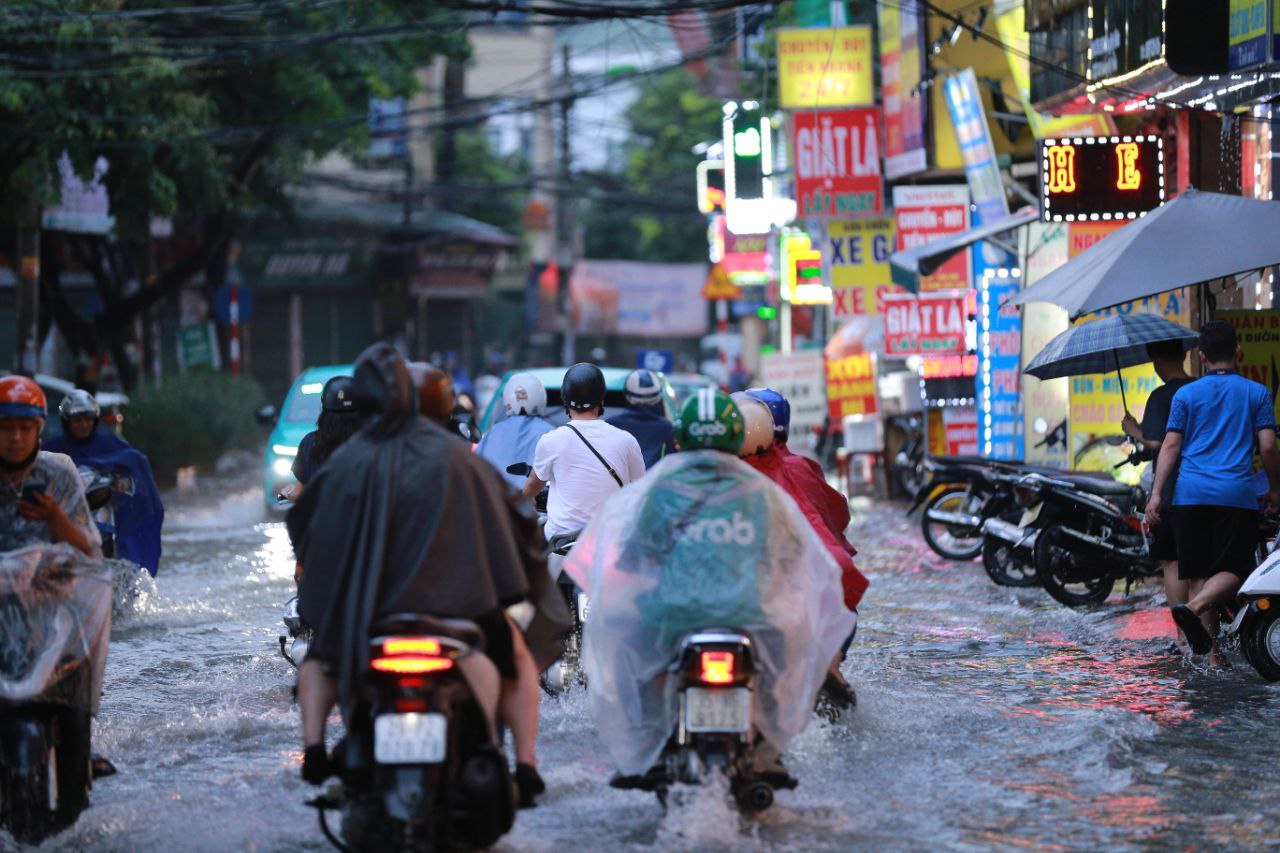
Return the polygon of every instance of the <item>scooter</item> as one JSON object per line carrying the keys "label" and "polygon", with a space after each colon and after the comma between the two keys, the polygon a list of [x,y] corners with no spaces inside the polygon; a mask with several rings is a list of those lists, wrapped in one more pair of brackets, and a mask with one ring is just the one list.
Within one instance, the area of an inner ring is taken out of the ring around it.
{"label": "scooter", "polygon": [[730,792],[741,811],[754,814],[772,806],[775,789],[793,789],[797,782],[787,774],[761,772],[756,769],[758,743],[752,718],[757,677],[751,636],[732,628],[709,627],[684,635],[668,673],[676,682],[671,696],[678,704],[677,725],[656,765],[642,776],[617,776],[609,783],[615,788],[653,791],[664,805],[674,784],[702,784],[711,772],[721,772],[728,780]]}
{"label": "scooter", "polygon": [[[1235,617],[1226,630],[1226,635],[1237,639],[1243,656],[1263,678],[1269,681],[1280,681],[1280,550],[1276,549],[1280,540],[1273,539],[1263,547],[1264,558],[1241,586]],[[1274,535],[1274,521],[1269,532]]]}
{"label": "scooter", "polygon": [[1013,504],[1011,488],[1015,478],[1004,467],[985,459],[974,457],[931,457],[922,463],[929,479],[916,493],[909,515],[923,506],[921,529],[924,540],[934,552],[947,559],[962,561],[970,560],[983,552],[983,525],[988,518],[1005,515]]}
{"label": "scooter", "polygon": [[298,610],[298,597],[294,596],[286,602],[283,612],[283,621],[286,633],[278,637],[280,655],[293,666],[295,671],[305,659],[313,638],[313,630],[302,618]]}
{"label": "scooter", "polygon": [[[513,826],[516,805],[514,786],[500,743],[496,719],[500,676],[483,651],[483,636],[474,622],[403,613],[382,621],[371,632],[368,669],[361,678],[354,710],[346,717],[347,734],[334,750],[332,762],[340,781],[307,805],[317,809],[322,833],[340,850],[441,850],[489,847]],[[327,811],[342,812],[341,839],[328,827]]]}
{"label": "scooter", "polygon": [[111,568],[113,577],[113,611],[117,617],[123,617],[135,611],[138,606],[155,588],[155,581],[144,568],[128,560],[116,558],[115,536],[116,530],[113,500],[115,494],[133,495],[134,491],[133,480],[129,477],[88,466],[82,466],[77,469],[85,490],[87,503],[101,538],[102,552]]}

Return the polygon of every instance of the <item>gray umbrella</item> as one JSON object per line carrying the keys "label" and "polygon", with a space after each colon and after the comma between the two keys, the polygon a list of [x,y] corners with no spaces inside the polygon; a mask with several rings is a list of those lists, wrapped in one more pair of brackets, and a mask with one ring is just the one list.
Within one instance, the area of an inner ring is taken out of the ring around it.
{"label": "gray umbrella", "polygon": [[1194,190],[1189,191],[1112,233],[1004,304],[1016,305],[1036,301],[1053,303],[1066,308],[1071,318],[1171,290],[1280,263],[1280,203]]}
{"label": "gray umbrella", "polygon": [[[1181,341],[1185,350],[1195,347],[1198,337],[1197,332],[1153,314],[1138,313],[1134,314],[1118,314],[1073,326],[1052,339],[1023,371],[1042,380],[1116,370],[1117,375],[1122,368],[1145,363],[1151,360],[1146,351],[1147,344],[1169,341]],[[1120,387],[1124,409],[1128,411],[1121,379]]]}

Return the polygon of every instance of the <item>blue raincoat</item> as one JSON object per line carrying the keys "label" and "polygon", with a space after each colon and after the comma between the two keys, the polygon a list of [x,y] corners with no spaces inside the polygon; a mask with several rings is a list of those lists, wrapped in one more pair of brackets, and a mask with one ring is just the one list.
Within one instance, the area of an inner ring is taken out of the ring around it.
{"label": "blue raincoat", "polygon": [[77,441],[64,434],[43,443],[42,450],[69,455],[77,467],[86,466],[129,478],[134,486],[132,494],[114,490],[112,498],[115,521],[115,556],[143,567],[154,577],[157,573],[161,554],[161,531],[164,515],[163,505],[146,456],[115,435],[96,430],[87,440]]}
{"label": "blue raincoat", "polygon": [[507,473],[507,467],[517,462],[533,463],[534,451],[539,439],[555,427],[542,417],[523,415],[514,415],[493,425],[483,436],[476,449],[477,454],[496,467],[510,485],[517,490],[524,486],[527,477]]}

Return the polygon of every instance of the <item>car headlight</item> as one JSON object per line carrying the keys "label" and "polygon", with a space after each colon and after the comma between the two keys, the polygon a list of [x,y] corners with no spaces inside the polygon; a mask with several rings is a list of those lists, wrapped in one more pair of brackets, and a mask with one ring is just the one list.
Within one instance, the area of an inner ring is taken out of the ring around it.
{"label": "car headlight", "polygon": [[272,471],[277,475],[281,477],[292,476],[292,461],[287,458],[276,458],[272,464]]}

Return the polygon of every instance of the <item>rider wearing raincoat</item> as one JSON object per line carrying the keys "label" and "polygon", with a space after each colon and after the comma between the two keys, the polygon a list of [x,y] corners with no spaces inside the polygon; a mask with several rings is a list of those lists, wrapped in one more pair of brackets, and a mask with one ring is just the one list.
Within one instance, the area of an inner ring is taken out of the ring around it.
{"label": "rider wearing raincoat", "polygon": [[685,633],[710,625],[729,625],[748,632],[754,640],[759,668],[752,718],[769,749],[756,748],[761,772],[785,772],[775,760],[808,721],[828,663],[853,625],[853,615],[841,605],[839,569],[794,504],[781,490],[736,458],[743,431],[741,415],[727,395],[708,388],[686,402],[677,425],[677,441],[682,451],[664,459],[643,477],[607,498],[565,562],[565,571],[590,594],[591,610],[584,641],[584,660],[595,720],[616,767],[624,775],[644,774],[658,759],[676,723],[675,681],[669,668]]}
{"label": "rider wearing raincoat", "polygon": [[545,418],[547,398],[545,387],[533,374],[517,372],[508,379],[502,391],[503,419],[490,427],[477,445],[476,454],[494,465],[512,487],[517,490],[522,489],[527,479],[526,475],[507,472],[510,465],[521,463],[532,464],[538,440],[554,428]]}

